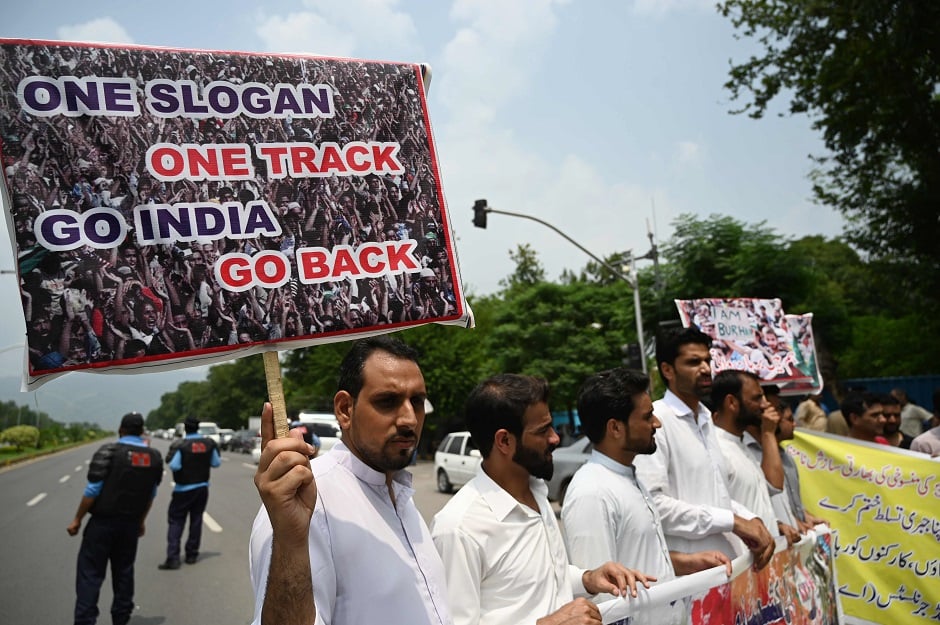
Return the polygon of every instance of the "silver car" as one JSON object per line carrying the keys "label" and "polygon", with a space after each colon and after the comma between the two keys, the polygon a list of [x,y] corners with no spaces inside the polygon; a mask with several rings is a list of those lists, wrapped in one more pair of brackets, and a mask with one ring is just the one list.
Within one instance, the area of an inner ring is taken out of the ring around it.
{"label": "silver car", "polygon": [[552,453],[554,469],[552,478],[548,483],[548,493],[549,499],[563,505],[566,490],[574,474],[590,457],[593,450],[593,445],[585,435],[565,447],[559,447]]}

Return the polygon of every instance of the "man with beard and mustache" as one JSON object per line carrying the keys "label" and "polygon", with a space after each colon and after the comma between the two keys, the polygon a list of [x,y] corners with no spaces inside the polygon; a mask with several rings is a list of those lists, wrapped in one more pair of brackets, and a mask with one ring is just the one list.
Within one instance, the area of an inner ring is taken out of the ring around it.
{"label": "man with beard and mustache", "polygon": [[309,460],[313,450],[298,435],[275,439],[272,407],[266,402],[262,415],[262,453],[254,481],[264,503],[252,527],[250,546],[250,574],[255,595],[254,624],[327,623],[334,625],[356,625],[392,622],[413,625],[451,625],[443,567],[427,528],[413,500],[412,475],[406,471],[424,425],[427,392],[415,350],[394,339],[380,335],[355,342],[340,366],[338,390],[334,397],[334,409],[343,437],[329,452]]}
{"label": "man with beard and mustache", "polygon": [[721,451],[710,410],[699,401],[710,396],[712,386],[710,356],[711,337],[695,328],[667,328],[657,338],[656,353],[660,374],[667,386],[665,396],[653,404],[654,412],[662,424],[655,453],[638,457],[634,461],[638,478],[648,489],[663,523],[663,531],[670,549],[688,553],[705,550],[720,550],[731,559],[750,549],[759,569],[769,562],[774,550],[774,540],[761,520],[740,503],[733,500],[728,490],[726,462]]}
{"label": "man with beard and mustache", "polygon": [[[645,487],[636,477],[633,461],[636,456],[650,454],[656,450],[655,431],[661,427],[648,392],[650,380],[646,373],[624,368],[617,368],[592,375],[582,385],[577,402],[582,429],[594,446],[589,460],[574,475],[567,489],[562,514],[566,543],[571,561],[578,566],[593,567],[610,560],[629,564],[657,578],[660,582],[723,564],[731,575],[731,561],[726,555],[717,550],[693,553],[670,551],[662,531],[660,518]],[[661,625],[683,624],[688,619],[688,609],[683,601],[635,615],[636,622],[655,622]]]}
{"label": "man with beard and mustache", "polygon": [[548,404],[549,384],[542,378],[504,373],[488,378],[474,388],[465,404],[466,425],[483,457],[480,472],[455,495],[433,519],[431,534],[444,562],[451,610],[455,625],[486,623],[492,625],[602,623],[598,606],[579,595],[604,593],[635,596],[637,581],[647,586],[655,579],[610,561],[590,571],[569,564],[556,516],[547,499],[546,481],[553,473],[552,452],[561,441],[553,427]]}
{"label": "man with beard and mustache", "polygon": [[[801,497],[798,467],[792,457],[780,446],[786,441],[793,440],[795,424],[793,409],[781,398],[779,386],[773,385],[764,385],[764,395],[780,415],[780,421],[775,434],[778,445],[782,471],[784,476],[784,490],[786,505],[799,530],[804,531],[810,530],[819,524],[828,525],[827,521],[814,515],[805,509]],[[778,509],[778,518],[784,518]],[[775,507],[777,502],[773,497]]]}
{"label": "man with beard and mustache", "polygon": [[880,399],[882,406],[882,410],[885,420],[883,431],[884,437],[891,445],[905,449],[910,449],[913,438],[900,429],[902,418],[902,409],[900,401],[891,394],[886,393],[881,395]]}
{"label": "man with beard and mustache", "polygon": [[[716,410],[712,419],[719,429],[717,433],[720,447],[726,460],[729,491],[732,498],[754,511],[774,536],[784,535],[791,544],[799,540],[799,534],[796,529],[778,519],[770,495],[783,493],[783,474],[775,434],[779,421],[779,415],[765,397],[757,376],[751,372],[726,369],[715,376],[712,387],[712,403]],[[774,468],[769,473],[774,477],[774,483],[769,482],[760,462],[749,448],[750,441],[754,441],[758,448]],[[753,435],[747,432],[748,427],[759,426],[760,443],[756,443]]]}

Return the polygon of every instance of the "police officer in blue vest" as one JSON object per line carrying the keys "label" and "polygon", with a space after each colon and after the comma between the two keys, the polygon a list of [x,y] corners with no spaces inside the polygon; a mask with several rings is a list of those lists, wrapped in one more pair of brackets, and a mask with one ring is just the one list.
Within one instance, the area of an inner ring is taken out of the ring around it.
{"label": "police officer in blue vest", "polygon": [[86,512],[92,516],[85,528],[78,557],[76,582],[75,625],[92,625],[97,621],[99,592],[110,560],[113,591],[111,611],[112,621],[115,625],[127,624],[134,607],[134,565],[139,537],[145,534],[144,521],[162,478],[163,462],[158,452],[150,448],[142,438],[144,423],[143,416],[137,412],[125,414],[121,421],[118,442],[104,445],[95,452],[88,471],[88,483],[74,518],[66,529],[71,536],[77,535]]}
{"label": "police officer in blue vest", "polygon": [[202,516],[208,502],[210,468],[219,466],[221,462],[218,446],[213,440],[198,434],[199,422],[197,418],[190,416],[184,422],[185,436],[171,445],[166,457],[168,466],[172,470],[175,484],[168,510],[167,556],[165,561],[157,567],[163,570],[180,569],[181,540],[187,517],[189,517],[189,533],[185,545],[185,563],[195,564],[198,558],[203,522]]}

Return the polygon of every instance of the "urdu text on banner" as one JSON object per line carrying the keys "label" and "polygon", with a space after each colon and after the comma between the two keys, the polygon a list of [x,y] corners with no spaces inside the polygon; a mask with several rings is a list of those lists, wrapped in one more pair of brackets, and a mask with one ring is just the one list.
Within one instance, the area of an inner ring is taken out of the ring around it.
{"label": "urdu text on banner", "polygon": [[901,623],[908,625],[940,622],[940,493],[940,462],[922,454],[888,446],[798,429],[787,449],[799,468],[802,500],[811,513],[827,520],[838,533],[836,566],[841,604],[848,623],[862,622],[889,625]]}

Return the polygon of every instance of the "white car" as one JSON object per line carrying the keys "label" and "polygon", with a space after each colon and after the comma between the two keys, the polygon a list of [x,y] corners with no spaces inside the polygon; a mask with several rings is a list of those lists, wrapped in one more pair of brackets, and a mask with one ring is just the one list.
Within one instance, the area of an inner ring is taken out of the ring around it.
{"label": "white car", "polygon": [[460,487],[472,479],[478,471],[482,460],[482,455],[473,443],[469,431],[449,433],[441,443],[436,451],[434,460],[437,489],[443,493],[451,493],[455,487]]}
{"label": "white car", "polygon": [[229,428],[219,428],[220,442],[220,447],[225,450],[229,449],[228,448],[229,442],[234,434],[234,430]]}
{"label": "white car", "polygon": [[331,413],[317,413],[299,412],[297,420],[305,425],[310,432],[317,435],[320,441],[320,448],[319,453],[324,453],[328,451],[341,439],[342,433],[335,415]]}
{"label": "white car", "polygon": [[221,446],[221,436],[219,428],[215,422],[199,422],[198,431],[199,435],[212,439],[217,445]]}
{"label": "white car", "polygon": [[251,451],[252,461],[253,459],[254,464],[259,464],[262,451],[261,442],[261,438],[258,436],[255,440],[254,445]]}

